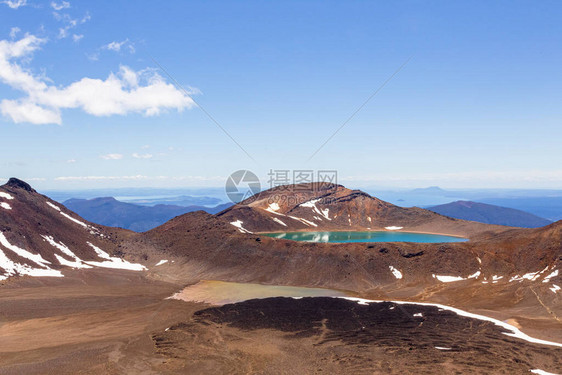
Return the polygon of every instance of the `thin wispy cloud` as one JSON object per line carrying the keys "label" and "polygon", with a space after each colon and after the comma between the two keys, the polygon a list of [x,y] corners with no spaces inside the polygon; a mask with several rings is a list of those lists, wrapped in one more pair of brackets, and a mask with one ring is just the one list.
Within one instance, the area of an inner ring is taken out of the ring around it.
{"label": "thin wispy cloud", "polygon": [[63,1],[59,3],[57,3],[53,1],[50,5],[54,10],[59,11],[63,9],[71,8],[70,7],[70,3],[66,1]]}
{"label": "thin wispy cloud", "polygon": [[10,30],[10,38],[14,39],[21,30],[19,27],[12,27]]}
{"label": "thin wispy cloud", "polygon": [[119,42],[117,41],[113,41],[100,47],[102,50],[106,50],[110,51],[119,52],[125,49],[126,49],[131,53],[135,53],[135,51],[134,44],[127,39],[124,40]]}
{"label": "thin wispy cloud", "polygon": [[84,36],[83,34],[73,34],[72,37],[74,42],[76,42],[76,43],[80,41]]}
{"label": "thin wispy cloud", "polygon": [[0,113],[16,123],[26,122],[36,124],[62,124],[62,109],[79,109],[91,115],[97,116],[126,115],[130,113],[138,113],[148,116],[154,116],[168,110],[182,111],[187,108],[193,107],[194,103],[191,97],[165,81],[160,75],[151,70],[136,71],[126,66],[120,66],[118,73],[110,73],[106,79],[101,79],[85,77],[66,86],[57,85],[47,78],[22,67],[22,61],[31,61],[34,53],[48,40],[27,33],[23,38],[16,40],[0,40],[0,81],[14,89],[26,94],[18,99],[5,99],[0,102]]}
{"label": "thin wispy cloud", "polygon": [[4,4],[13,9],[17,9],[23,6],[27,5],[27,0],[3,0],[5,1],[1,1],[0,3]]}
{"label": "thin wispy cloud", "polygon": [[106,160],[119,160],[123,158],[123,155],[118,153],[112,153],[108,154],[100,155],[100,158]]}
{"label": "thin wispy cloud", "polygon": [[88,22],[91,18],[88,12],[82,18],[74,18],[70,15],[66,13],[61,13],[57,11],[53,11],[53,15],[56,20],[64,24],[64,26],[59,28],[58,38],[61,39],[68,37],[70,35],[69,31],[84,23]]}
{"label": "thin wispy cloud", "polygon": [[146,153],[145,154],[133,153],[132,156],[133,158],[140,159],[150,159],[154,156],[152,154]]}

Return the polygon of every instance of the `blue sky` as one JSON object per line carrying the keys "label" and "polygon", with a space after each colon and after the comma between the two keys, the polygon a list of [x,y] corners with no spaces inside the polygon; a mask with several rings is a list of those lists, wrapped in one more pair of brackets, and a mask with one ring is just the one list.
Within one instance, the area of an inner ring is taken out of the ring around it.
{"label": "blue sky", "polygon": [[[266,181],[269,169],[337,169],[339,181],[351,186],[417,187],[422,186],[465,187],[562,188],[562,104],[562,23],[562,3],[554,1],[485,1],[463,2],[437,1],[370,2],[294,1],[274,2],[110,1],[80,2],[7,0],[0,3],[0,178],[17,176],[40,188],[58,189],[139,186],[171,187],[186,186],[221,186],[231,171],[249,168]],[[308,157],[386,80],[410,57],[408,64],[309,162]],[[257,162],[250,159],[197,107],[196,102],[208,111]],[[190,92],[190,97],[174,86],[168,76],[158,69],[151,56]]]}

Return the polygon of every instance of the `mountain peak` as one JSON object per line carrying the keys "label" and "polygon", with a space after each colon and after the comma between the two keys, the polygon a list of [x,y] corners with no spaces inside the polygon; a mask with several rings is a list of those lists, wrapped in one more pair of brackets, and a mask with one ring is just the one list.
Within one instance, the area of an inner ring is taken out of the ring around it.
{"label": "mountain peak", "polygon": [[13,177],[9,179],[9,181],[3,186],[8,187],[10,187],[25,190],[29,192],[36,192],[29,184],[19,179]]}

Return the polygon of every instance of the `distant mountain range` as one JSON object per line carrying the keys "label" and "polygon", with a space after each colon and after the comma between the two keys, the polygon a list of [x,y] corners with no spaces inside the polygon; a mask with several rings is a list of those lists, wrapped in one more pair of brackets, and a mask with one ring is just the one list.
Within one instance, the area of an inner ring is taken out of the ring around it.
{"label": "distant mountain range", "polygon": [[488,204],[469,201],[458,201],[426,208],[439,214],[455,218],[479,222],[489,224],[493,224],[529,228],[536,228],[551,224],[551,221],[527,212],[515,209]]}
{"label": "distant mountain range", "polygon": [[101,197],[103,198],[85,199],[70,199],[63,202],[64,206],[77,213],[84,218],[92,222],[108,226],[124,228],[138,232],[143,232],[154,228],[177,216],[190,212],[202,210],[212,214],[219,212],[229,207],[232,204],[223,204],[212,207],[208,207],[196,205],[186,206],[160,204],[153,206],[146,206],[122,202],[110,197]]}

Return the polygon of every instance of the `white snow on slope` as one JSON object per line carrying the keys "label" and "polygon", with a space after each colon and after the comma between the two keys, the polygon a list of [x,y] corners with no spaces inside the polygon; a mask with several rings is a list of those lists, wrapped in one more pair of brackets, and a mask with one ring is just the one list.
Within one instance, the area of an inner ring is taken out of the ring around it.
{"label": "white snow on slope", "polygon": [[436,349],[441,350],[451,350],[451,348],[445,347],[435,346]]}
{"label": "white snow on slope", "polygon": [[384,228],[387,230],[399,230],[403,229],[403,227],[395,226],[389,226]]}
{"label": "white snow on slope", "polygon": [[560,291],[561,287],[555,284],[553,284],[553,287],[549,288],[553,293],[557,293],[558,291],[559,289]]}
{"label": "white snow on slope", "polygon": [[316,203],[320,201],[322,199],[314,199],[309,201],[308,201],[299,205],[299,206],[312,208],[314,212],[322,216],[328,220],[331,220],[328,215],[329,213],[329,209],[320,210],[316,205]]}
{"label": "white snow on slope", "polygon": [[4,192],[0,192],[0,198],[2,198],[10,200],[15,199],[9,194]]}
{"label": "white snow on slope", "polygon": [[168,260],[161,260],[154,266],[159,266],[168,262]]}
{"label": "white snow on slope", "polygon": [[0,207],[1,207],[5,209],[10,210],[12,209],[10,205],[9,204],[4,202],[0,202]]}
{"label": "white snow on slope", "polygon": [[479,271],[478,271],[473,274],[469,276],[468,275],[468,279],[475,279],[479,277],[481,273],[480,269]]}
{"label": "white snow on slope", "polygon": [[243,222],[240,220],[235,220],[237,221],[230,222],[230,224],[238,228],[239,231],[243,233],[252,233],[252,232],[247,230],[242,226]]}
{"label": "white snow on slope", "polygon": [[510,278],[509,282],[517,281],[521,282],[525,279],[533,281],[537,280],[540,276],[540,275],[550,268],[547,265],[542,271],[538,271],[525,274],[523,276],[517,275]]}
{"label": "white snow on slope", "polygon": [[533,370],[528,370],[532,373],[542,375],[560,375],[558,374],[552,373],[539,369],[531,369]]}
{"label": "white snow on slope", "polygon": [[421,313],[417,313],[413,314],[413,317],[423,317],[423,314]]}
{"label": "white snow on slope", "polygon": [[48,205],[54,209],[60,212],[62,210],[57,206],[55,205],[50,202],[47,201],[46,204],[47,202],[47,206]]}
{"label": "white snow on slope", "polygon": [[396,279],[402,279],[403,276],[401,272],[392,266],[389,266],[390,271],[392,272]]}
{"label": "white snow on slope", "polygon": [[68,219],[78,224],[87,229],[88,227],[88,225],[76,219],[65,213],[57,206],[47,201],[46,203],[51,207],[56,210],[60,212],[59,213]]}
{"label": "white snow on slope", "polygon": [[447,283],[450,282],[454,282],[464,280],[466,279],[460,276],[452,276],[438,275],[432,274],[432,277],[435,278],[441,282]]}
{"label": "white snow on slope", "polygon": [[268,208],[264,210],[277,214],[279,214],[275,211],[278,211],[280,208],[279,204],[274,202],[274,203],[269,204]]}
{"label": "white snow on slope", "polygon": [[302,218],[292,216],[288,216],[288,217],[301,222],[305,224],[305,225],[317,227],[317,224]]}
{"label": "white snow on slope", "polygon": [[54,254],[57,259],[61,265],[67,266],[73,268],[91,268],[93,267],[86,264],[68,248],[63,242],[57,243],[52,236],[48,236],[42,235],[45,241],[46,241],[54,247],[58,249],[67,256],[75,260],[71,261],[62,257],[57,254]]}
{"label": "white snow on slope", "polygon": [[277,218],[272,218],[272,220],[284,226],[287,226],[284,222]]}
{"label": "white snow on slope", "polygon": [[36,277],[63,277],[63,274],[57,270],[53,270],[48,268],[44,269],[33,268],[27,265],[23,264],[16,263],[7,257],[4,252],[0,248],[0,266],[5,272],[5,274],[0,274],[0,280],[4,280],[11,276],[19,275],[24,276],[24,275]]}
{"label": "white snow on slope", "polygon": [[65,217],[74,222],[80,225],[85,228],[88,228],[88,225],[76,219],[61,211],[60,213]]}
{"label": "white snow on slope", "polygon": [[21,257],[25,258],[43,267],[47,267],[44,265],[52,263],[43,258],[40,254],[34,254],[28,251],[11,244],[9,242],[6,238],[2,232],[0,232],[0,243],[6,248],[14,252]]}
{"label": "white snow on slope", "polygon": [[505,332],[502,334],[512,337],[524,340],[528,342],[545,345],[560,347],[562,347],[561,343],[544,340],[531,337],[524,333],[514,326],[502,321],[482,315],[471,313],[452,307],[440,304],[419,302],[393,301],[371,300],[353,297],[333,297],[336,298],[341,298],[357,302],[359,304],[366,305],[373,302],[379,303],[382,302],[391,302],[397,304],[410,304],[424,306],[434,306],[444,310],[452,311],[453,312],[460,316],[491,322],[511,332]]}
{"label": "white snow on slope", "polygon": [[551,278],[558,276],[559,272],[557,269],[550,274],[545,277],[542,282],[545,283],[549,282]]}
{"label": "white snow on slope", "polygon": [[131,263],[127,261],[117,257],[112,257],[107,253],[89,242],[86,243],[93,248],[97,255],[101,258],[106,259],[106,261],[100,262],[86,261],[87,264],[94,266],[106,268],[121,269],[136,271],[140,271],[147,270],[147,268],[141,264]]}

